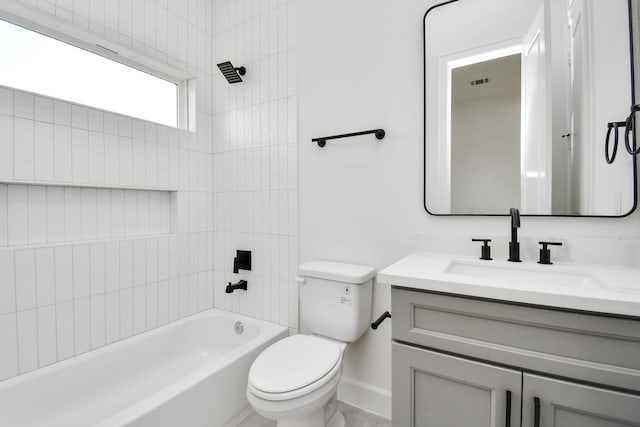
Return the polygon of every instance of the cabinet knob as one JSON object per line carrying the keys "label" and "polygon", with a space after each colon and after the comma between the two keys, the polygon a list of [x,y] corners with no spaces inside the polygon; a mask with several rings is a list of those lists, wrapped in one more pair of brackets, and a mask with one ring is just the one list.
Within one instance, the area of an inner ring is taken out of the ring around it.
{"label": "cabinet knob", "polygon": [[540,400],[538,397],[534,397],[534,427],[540,427]]}

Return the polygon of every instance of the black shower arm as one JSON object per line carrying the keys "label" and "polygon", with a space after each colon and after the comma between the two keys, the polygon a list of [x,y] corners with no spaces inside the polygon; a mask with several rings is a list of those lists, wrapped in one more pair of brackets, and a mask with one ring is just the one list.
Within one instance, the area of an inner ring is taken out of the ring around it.
{"label": "black shower arm", "polygon": [[375,129],[359,132],[345,134],[330,136],[317,138],[313,138],[312,141],[317,143],[319,147],[324,147],[327,140],[345,138],[364,135],[371,134],[375,134],[376,138],[380,140],[384,138],[386,134],[383,129]]}

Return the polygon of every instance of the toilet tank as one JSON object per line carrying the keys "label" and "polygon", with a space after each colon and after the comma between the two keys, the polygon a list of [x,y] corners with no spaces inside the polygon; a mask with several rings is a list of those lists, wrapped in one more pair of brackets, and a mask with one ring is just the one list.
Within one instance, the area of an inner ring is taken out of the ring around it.
{"label": "toilet tank", "polygon": [[304,324],[314,333],[341,341],[350,342],[356,341],[366,330],[370,322],[372,303],[372,282],[376,273],[374,267],[326,261],[313,261],[300,265],[299,274],[303,280],[300,286],[300,308]]}

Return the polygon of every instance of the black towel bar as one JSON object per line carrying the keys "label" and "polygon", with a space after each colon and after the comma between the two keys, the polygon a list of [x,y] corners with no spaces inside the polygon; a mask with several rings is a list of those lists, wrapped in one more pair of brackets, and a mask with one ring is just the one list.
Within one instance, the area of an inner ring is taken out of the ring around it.
{"label": "black towel bar", "polygon": [[370,134],[375,134],[376,138],[380,140],[384,138],[386,134],[383,129],[375,129],[359,132],[345,134],[330,136],[317,138],[313,138],[312,141],[317,143],[319,147],[324,147],[327,140],[344,138],[363,135]]}

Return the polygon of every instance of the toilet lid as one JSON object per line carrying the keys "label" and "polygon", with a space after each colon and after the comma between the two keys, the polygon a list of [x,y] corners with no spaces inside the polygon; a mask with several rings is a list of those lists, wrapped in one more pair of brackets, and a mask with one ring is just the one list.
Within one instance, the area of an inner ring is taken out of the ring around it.
{"label": "toilet lid", "polygon": [[309,385],[319,380],[334,368],[340,358],[341,350],[339,345],[323,339],[306,335],[293,335],[275,343],[262,352],[255,360],[249,372],[249,381],[253,387],[261,391],[269,393],[286,393]]}

